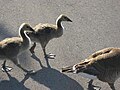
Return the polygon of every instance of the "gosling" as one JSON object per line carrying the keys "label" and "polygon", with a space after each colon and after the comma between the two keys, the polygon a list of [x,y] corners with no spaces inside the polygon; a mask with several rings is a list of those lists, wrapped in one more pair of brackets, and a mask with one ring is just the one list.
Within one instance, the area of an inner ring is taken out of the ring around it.
{"label": "gosling", "polygon": [[50,54],[46,54],[46,48],[45,50],[46,46],[50,40],[54,38],[58,38],[62,36],[63,34],[63,29],[64,29],[61,23],[62,21],[66,21],[71,22],[73,21],[71,20],[66,16],[62,14],[57,18],[56,23],[56,25],[46,23],[44,24],[41,23],[35,26],[34,28],[35,32],[29,33],[28,35],[31,39],[31,41],[35,43],[33,45],[30,49],[30,51],[33,55],[34,51],[35,47],[36,47],[36,43],[40,43],[43,51],[44,53],[45,58],[55,59],[53,58],[57,55],[53,54],[49,53]]}
{"label": "gosling", "polygon": [[5,65],[6,64],[6,60],[11,60],[11,61],[25,72],[29,73],[33,73],[33,70],[29,71],[25,69],[20,65],[19,61],[18,56],[28,49],[29,49],[30,43],[31,43],[30,39],[27,35],[26,32],[34,32],[34,31],[30,26],[29,24],[24,23],[20,26],[19,31],[19,37],[17,37],[7,38],[1,41],[0,42],[0,58],[1,60],[5,60],[2,66],[2,70],[7,71],[11,71],[12,69],[12,68]]}

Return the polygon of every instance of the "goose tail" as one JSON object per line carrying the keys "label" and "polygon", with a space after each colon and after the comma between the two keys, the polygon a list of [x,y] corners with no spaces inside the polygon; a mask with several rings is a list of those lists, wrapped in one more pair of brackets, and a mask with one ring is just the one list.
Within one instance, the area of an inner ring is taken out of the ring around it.
{"label": "goose tail", "polygon": [[75,71],[73,71],[73,66],[70,66],[62,68],[62,71],[61,72],[71,73]]}
{"label": "goose tail", "polygon": [[79,63],[72,66],[69,66],[62,68],[61,72],[72,73],[76,73],[84,71],[86,68],[86,66],[89,62],[89,60],[86,60],[82,61]]}

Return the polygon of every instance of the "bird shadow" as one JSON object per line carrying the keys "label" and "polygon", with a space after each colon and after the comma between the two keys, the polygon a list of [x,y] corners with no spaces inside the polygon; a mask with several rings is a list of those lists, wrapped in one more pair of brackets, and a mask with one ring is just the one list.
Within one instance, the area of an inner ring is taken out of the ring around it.
{"label": "bird shadow", "polygon": [[0,41],[1,40],[5,38],[10,37],[16,36],[14,35],[9,31],[12,31],[8,29],[10,28],[6,27],[5,23],[0,23],[0,39],[1,37]]}
{"label": "bird shadow", "polygon": [[[39,83],[40,84],[42,84],[49,88],[51,89],[49,90],[84,90],[83,88],[78,82],[71,78],[66,75],[65,75],[59,71],[55,69],[50,67],[50,65],[46,67],[41,64],[41,61],[40,64],[42,68],[43,69],[37,70],[35,75],[26,75],[24,79],[23,78],[24,83],[28,78],[30,78]],[[36,58],[38,62],[39,58],[38,58],[34,55],[34,59]],[[49,65],[48,61],[47,62]]]}
{"label": "bird shadow", "polygon": [[[31,56],[33,59],[37,61],[40,65],[40,67],[44,67],[42,64],[40,59],[33,53]],[[46,57],[45,56],[45,60],[48,68],[52,68],[51,67],[49,63],[49,59]]]}
{"label": "bird shadow", "polygon": [[9,78],[9,80],[2,80],[0,83],[0,90],[30,90],[30,89],[25,87],[23,82],[19,82],[16,78],[12,77],[9,73],[6,72]]}

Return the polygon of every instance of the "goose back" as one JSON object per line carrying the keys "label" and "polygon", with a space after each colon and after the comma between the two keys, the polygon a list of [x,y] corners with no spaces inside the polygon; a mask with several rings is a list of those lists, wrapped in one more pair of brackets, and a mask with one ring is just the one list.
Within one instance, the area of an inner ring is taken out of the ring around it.
{"label": "goose back", "polygon": [[98,79],[100,79],[102,81],[111,83],[112,81],[112,83],[116,81],[115,80],[119,77],[120,77],[120,48],[108,48],[98,51],[90,56],[88,57],[90,58],[88,58],[90,62],[87,64],[88,69],[89,68],[92,67],[96,69],[98,72],[99,70],[99,74],[97,75]]}
{"label": "goose back", "polygon": [[[4,57],[10,58],[18,55],[20,49],[17,48],[21,48],[20,47],[22,43],[22,41],[20,37],[13,37],[11,38],[7,38],[1,41],[0,44],[0,57],[2,58],[6,58]],[[14,51],[13,52],[13,50],[14,50]]]}

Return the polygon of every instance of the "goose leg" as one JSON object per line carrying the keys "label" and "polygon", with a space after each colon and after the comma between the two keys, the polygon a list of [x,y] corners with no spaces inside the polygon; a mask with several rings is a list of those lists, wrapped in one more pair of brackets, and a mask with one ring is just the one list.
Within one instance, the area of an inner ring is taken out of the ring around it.
{"label": "goose leg", "polygon": [[28,70],[23,68],[20,64],[18,59],[17,58],[13,58],[15,59],[12,59],[13,63],[21,69],[28,74],[34,74],[36,72],[32,70],[28,71]]}
{"label": "goose leg", "polygon": [[12,69],[13,68],[5,65],[6,63],[6,59],[2,65],[2,71],[5,72],[10,72]]}
{"label": "goose leg", "polygon": [[34,50],[36,46],[36,43],[34,42],[33,46],[29,49],[32,54],[35,53]]}
{"label": "goose leg", "polygon": [[111,89],[114,90],[115,90],[114,83],[108,83]]}
{"label": "goose leg", "polygon": [[45,58],[54,59],[55,59],[56,55],[51,53],[47,54],[46,55],[46,51],[44,47],[43,50]]}
{"label": "goose leg", "polygon": [[100,90],[101,88],[102,87],[92,85],[93,81],[92,79],[87,83],[89,83],[88,86],[88,90]]}

